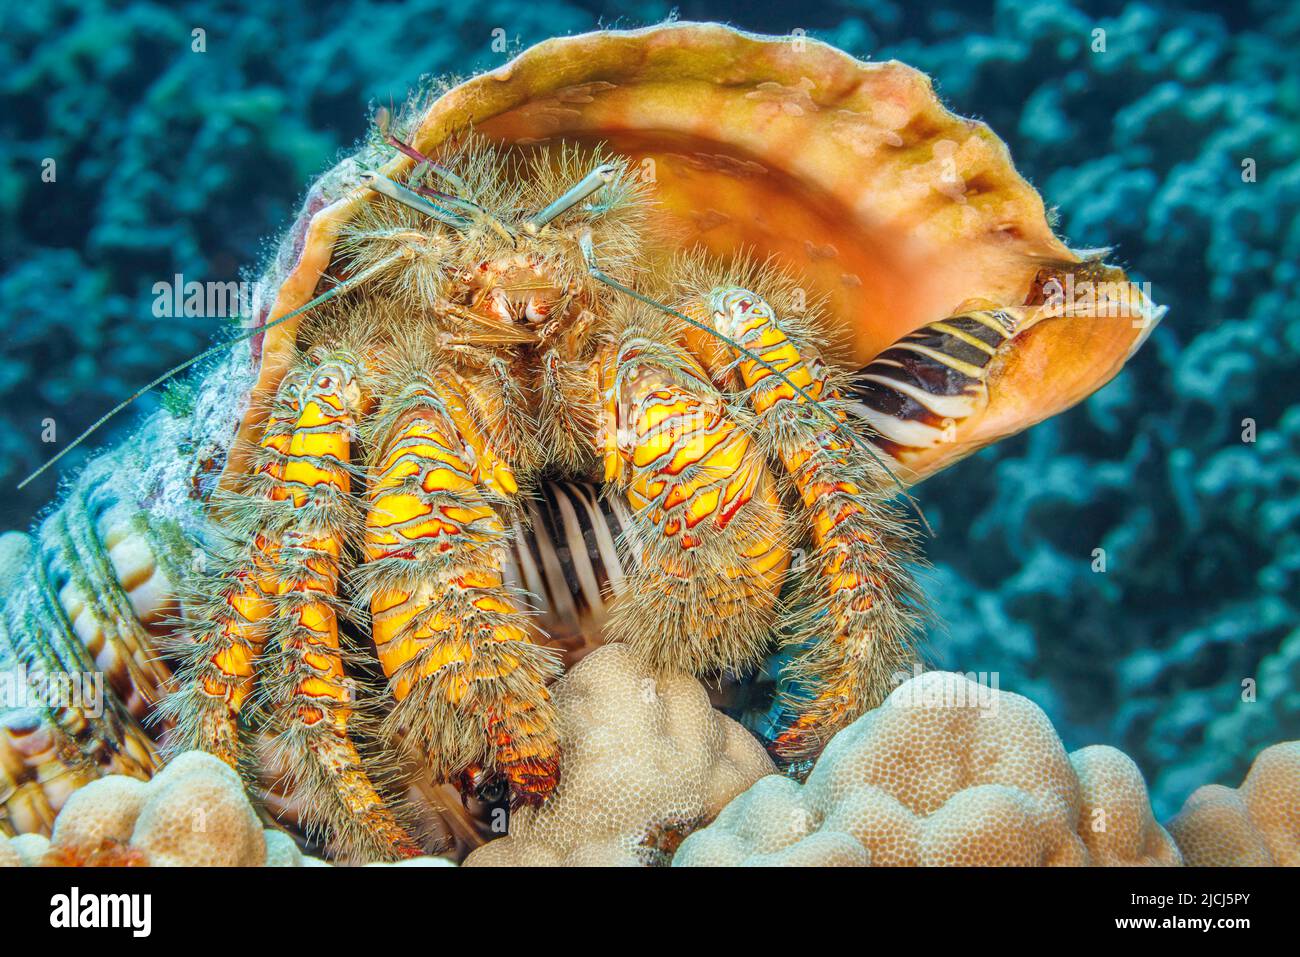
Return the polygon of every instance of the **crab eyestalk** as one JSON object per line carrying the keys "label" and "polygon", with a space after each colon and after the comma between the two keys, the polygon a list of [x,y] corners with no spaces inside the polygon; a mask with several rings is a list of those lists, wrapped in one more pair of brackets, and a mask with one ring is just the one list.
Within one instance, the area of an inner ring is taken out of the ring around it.
{"label": "crab eyestalk", "polygon": [[576,184],[533,216],[523,224],[523,230],[529,235],[535,235],[552,221],[612,182],[617,173],[617,165],[607,162],[595,168]]}
{"label": "crab eyestalk", "polygon": [[407,187],[376,173],[366,172],[361,175],[362,184],[369,189],[419,212],[445,225],[462,232],[470,225],[468,220],[432,202]]}

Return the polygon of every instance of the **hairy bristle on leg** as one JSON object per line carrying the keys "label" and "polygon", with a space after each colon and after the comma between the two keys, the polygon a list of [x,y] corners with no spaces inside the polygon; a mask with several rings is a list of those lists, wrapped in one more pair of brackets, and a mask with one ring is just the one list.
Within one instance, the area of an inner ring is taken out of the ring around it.
{"label": "hairy bristle on leg", "polygon": [[699,673],[742,670],[759,662],[770,642],[778,595],[790,559],[783,514],[765,463],[699,366],[684,353],[632,335],[617,350],[609,349],[602,365],[602,392],[606,396],[605,477],[624,493],[635,517],[624,544],[641,558],[614,604],[607,631],[612,639],[626,642],[659,670]]}
{"label": "hairy bristle on leg", "polygon": [[848,435],[831,431],[809,405],[810,398],[834,415],[844,431],[853,427],[830,372],[811,345],[792,340],[770,305],[752,290],[722,285],[684,309],[699,322],[711,324],[763,361],[734,352],[722,374],[732,374],[756,417],[756,434],[770,455],[781,462],[811,527],[812,559],[802,571],[795,602],[798,612],[787,624],[788,640],[799,652],[792,670],[798,689],[791,703],[794,718],[775,743],[780,755],[796,760],[814,756],[833,734],[868,709],[878,705],[896,682],[898,673],[913,662],[920,621],[919,592],[907,566],[915,557],[912,537],[896,508],[887,501],[890,478],[873,460],[859,453]]}
{"label": "hairy bristle on leg", "polygon": [[465,384],[449,368],[430,375],[417,360],[387,378],[382,392],[389,397],[375,422],[365,538],[366,563],[357,572],[358,600],[369,605],[373,638],[396,705],[386,720],[390,732],[403,734],[426,755],[438,778],[455,781],[471,771],[499,772],[509,781],[516,803],[542,801],[558,781],[558,743],[547,683],[559,670],[555,653],[539,644],[522,596],[510,593],[502,576],[510,528],[500,515],[518,489],[512,468],[473,418]]}
{"label": "hairy bristle on leg", "polygon": [[292,524],[282,533],[276,571],[279,585],[274,601],[277,618],[271,636],[276,650],[261,672],[276,737],[271,746],[284,751],[295,791],[301,794],[309,824],[326,831],[345,854],[366,859],[413,856],[421,850],[393,815],[372,780],[350,732],[349,722],[356,710],[355,684],[344,667],[345,653],[340,641],[338,585],[345,544],[356,524],[356,508],[351,496],[350,452],[361,403],[357,358],[339,351],[315,365],[305,377],[299,411],[285,454],[282,485],[292,506]]}
{"label": "hairy bristle on leg", "polygon": [[221,498],[229,517],[229,532],[208,557],[207,567],[189,585],[188,613],[181,629],[188,642],[178,646],[182,664],[178,690],[163,703],[163,714],[177,723],[169,739],[173,750],[200,749],[212,753],[237,769],[246,758],[241,747],[238,720],[254,684],[254,661],[262,654],[279,584],[275,571],[284,517],[290,507],[284,484],[285,457],[299,412],[303,372],[293,371],[283,378],[265,421],[263,436],[253,460],[253,470],[239,492]]}

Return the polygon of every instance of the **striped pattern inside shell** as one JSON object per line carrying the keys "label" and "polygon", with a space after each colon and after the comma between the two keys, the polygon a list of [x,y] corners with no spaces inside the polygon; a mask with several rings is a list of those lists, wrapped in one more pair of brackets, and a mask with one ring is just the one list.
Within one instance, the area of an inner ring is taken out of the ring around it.
{"label": "striped pattern inside shell", "polygon": [[981,411],[988,404],[988,378],[1000,350],[1014,338],[1018,319],[1010,310],[979,310],[957,315],[925,326],[905,336],[862,370],[857,380],[858,401],[852,408],[877,432],[876,444],[897,458],[906,450],[930,448],[952,440],[951,431],[957,423]]}

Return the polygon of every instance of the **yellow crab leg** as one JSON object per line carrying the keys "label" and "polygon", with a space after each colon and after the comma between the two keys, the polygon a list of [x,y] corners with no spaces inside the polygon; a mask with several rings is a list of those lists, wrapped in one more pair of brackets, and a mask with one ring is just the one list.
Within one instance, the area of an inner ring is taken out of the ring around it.
{"label": "yellow crab leg", "polygon": [[197,748],[210,752],[237,769],[241,758],[238,717],[254,686],[253,665],[265,646],[267,619],[274,614],[274,597],[280,589],[275,570],[280,536],[267,519],[273,502],[282,502],[288,497],[283,485],[285,458],[298,413],[303,374],[296,370],[284,376],[266,420],[265,428],[248,482],[248,495],[236,506],[247,522],[236,531],[238,554],[218,571],[214,597],[197,596],[190,617],[194,643],[190,662],[182,669],[179,690],[167,699],[163,708],[178,721],[172,740],[174,749]]}
{"label": "yellow crab leg", "polygon": [[470,411],[470,399],[456,375],[443,371],[435,378],[419,371],[395,382],[381,420],[368,498],[364,565],[358,572],[361,596],[371,607],[373,640],[397,705],[387,720],[390,731],[404,733],[425,752],[439,778],[455,781],[468,774],[498,772],[509,781],[515,803],[537,803],[551,793],[558,780],[558,741],[547,683],[560,669],[554,652],[538,644],[522,600],[507,589],[503,573],[509,530],[495,506],[519,491],[512,469],[487,439]]}
{"label": "yellow crab leg", "polygon": [[[685,310],[693,320],[711,325],[750,353],[731,353],[732,369],[758,421],[758,431],[791,478],[810,526],[814,560],[803,574],[803,610],[793,624],[790,641],[801,650],[793,668],[804,693],[794,704],[797,716],[776,742],[778,750],[790,759],[811,756],[837,730],[881,700],[893,684],[896,675],[911,659],[917,630],[916,589],[904,565],[911,556],[901,520],[886,500],[890,478],[855,448],[843,402],[820,359],[810,347],[797,345],[782,327],[770,306],[755,293],[735,287],[722,287]],[[842,426],[833,432],[820,418],[828,410]],[[810,400],[822,405],[821,415],[811,415]]]}
{"label": "yellow crab leg", "polygon": [[280,583],[273,603],[279,616],[273,635],[277,645],[274,663],[267,670],[268,694],[278,731],[277,743],[288,757],[291,776],[314,825],[327,827],[334,839],[350,852],[367,858],[416,855],[421,848],[398,823],[378,792],[348,731],[356,694],[346,672],[339,634],[337,591],[342,555],[351,512],[349,457],[361,401],[355,356],[337,351],[315,366],[304,381],[300,409],[285,452],[282,488],[292,507],[292,523],[282,535],[276,571]]}
{"label": "yellow crab leg", "polygon": [[601,443],[605,464],[605,480],[621,487],[635,515],[630,545],[641,553],[639,568],[630,575],[610,614],[609,637],[627,643],[657,668],[698,673],[742,668],[760,659],[768,644],[780,585],[789,564],[782,513],[769,472],[747,433],[733,422],[729,411],[698,365],[683,352],[633,338],[619,349],[607,348],[598,364],[605,407],[605,433]]}

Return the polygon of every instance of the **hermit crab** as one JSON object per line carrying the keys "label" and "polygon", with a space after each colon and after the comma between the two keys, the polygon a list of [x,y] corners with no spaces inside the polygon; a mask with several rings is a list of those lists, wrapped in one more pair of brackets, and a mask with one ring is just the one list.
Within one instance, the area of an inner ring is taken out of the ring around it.
{"label": "hermit crab", "polygon": [[[769,736],[773,752],[797,770],[843,725],[879,702],[914,656],[922,601],[911,575],[918,533],[899,491],[984,446],[1070,407],[1109,380],[1151,331],[1160,310],[1098,251],[1075,253],[1054,236],[1038,194],[1015,173],[1004,145],[984,126],[944,110],[925,76],[899,63],[864,63],[807,37],[758,37],[713,24],[676,24],[547,40],[495,70],[415,99],[400,116],[381,111],[370,143],[319,181],[264,280],[240,383],[235,434],[188,444],[197,520],[180,521],[193,554],[176,565],[153,634],[112,626],[168,653],[163,660],[132,650],[135,669],[114,691],[148,682],[162,706],[117,707],[124,728],[148,710],[172,748],[200,747],[251,773],[274,766],[303,819],[355,859],[418,854],[423,842],[400,783],[409,767],[472,796],[494,787],[514,804],[546,801],[562,768],[547,685],[586,644],[621,640],[658,669],[743,681],[776,646],[786,648],[788,688]],[[63,645],[50,612],[7,598],[7,640],[16,659]],[[57,599],[78,553],[35,563]],[[120,600],[97,623],[134,613]],[[132,773],[150,773],[151,751]]]}

